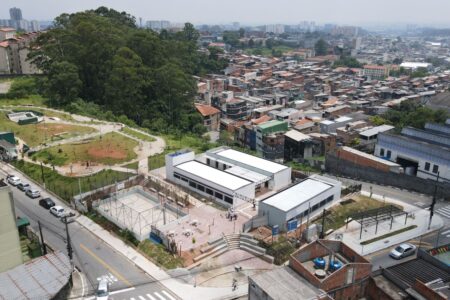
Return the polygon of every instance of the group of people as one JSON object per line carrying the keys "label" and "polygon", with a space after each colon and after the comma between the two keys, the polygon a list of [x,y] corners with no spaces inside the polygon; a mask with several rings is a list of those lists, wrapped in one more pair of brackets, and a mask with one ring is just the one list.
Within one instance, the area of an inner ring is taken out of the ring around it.
{"label": "group of people", "polygon": [[237,220],[237,213],[235,212],[233,207],[232,207],[230,209],[229,207],[227,214],[226,213],[227,220],[228,218],[231,222],[234,218],[234,220]]}

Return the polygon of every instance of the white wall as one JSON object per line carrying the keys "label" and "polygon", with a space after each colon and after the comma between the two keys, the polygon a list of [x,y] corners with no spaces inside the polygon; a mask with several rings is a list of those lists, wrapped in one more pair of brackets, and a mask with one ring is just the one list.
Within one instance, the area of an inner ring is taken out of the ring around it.
{"label": "white wall", "polygon": [[[269,188],[273,190],[278,190],[283,188],[291,184],[291,168],[287,168],[275,174],[274,175],[274,179],[269,182]],[[271,188],[270,186],[271,184],[272,186]]]}

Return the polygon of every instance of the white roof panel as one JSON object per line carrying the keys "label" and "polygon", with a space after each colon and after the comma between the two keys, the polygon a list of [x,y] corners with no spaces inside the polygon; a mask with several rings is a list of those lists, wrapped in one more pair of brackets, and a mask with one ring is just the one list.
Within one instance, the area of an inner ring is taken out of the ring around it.
{"label": "white roof panel", "polygon": [[394,126],[388,125],[379,125],[381,126],[374,127],[370,129],[360,132],[360,135],[369,137],[379,133],[382,132],[384,132],[390,130],[394,128]]}
{"label": "white roof panel", "polygon": [[277,173],[280,171],[289,168],[285,166],[277,163],[276,163],[251,155],[244,153],[231,149],[227,149],[222,151],[216,152],[217,155],[226,158],[257,168],[271,173]]}
{"label": "white roof panel", "polygon": [[233,167],[226,169],[225,172],[244,178],[252,182],[259,183],[270,180],[270,177],[264,175],[238,166],[233,166]]}
{"label": "white roof panel", "polygon": [[316,180],[309,178],[270,197],[263,201],[264,203],[279,209],[286,212],[296,207],[327,190],[333,187],[332,185]]}
{"label": "white roof panel", "polygon": [[213,183],[234,191],[251,183],[251,182],[244,179],[236,176],[232,174],[222,171],[201,163],[197,161],[190,161],[175,166],[176,170],[177,169],[183,170],[189,173]]}

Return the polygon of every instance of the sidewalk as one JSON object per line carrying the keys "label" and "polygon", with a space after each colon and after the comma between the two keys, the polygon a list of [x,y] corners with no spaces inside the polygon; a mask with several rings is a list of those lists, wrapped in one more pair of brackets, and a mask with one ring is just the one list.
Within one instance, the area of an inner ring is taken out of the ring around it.
{"label": "sidewalk", "polygon": [[[380,201],[384,201],[402,206],[405,212],[414,217],[408,217],[405,225],[405,215],[395,217],[393,222],[392,229],[390,229],[390,220],[380,221],[378,227],[377,233],[375,236],[375,224],[363,228],[362,233],[362,237],[360,240],[360,224],[355,221],[350,221],[347,230],[345,226],[335,231],[329,238],[332,239],[336,237],[336,234],[342,234],[342,241],[358,253],[362,255],[367,255],[417,237],[439,229],[444,225],[443,221],[436,213],[433,217],[430,229],[428,229],[429,217],[429,211],[417,207],[395,199],[373,194],[372,198]],[[360,243],[367,240],[393,232],[412,225],[418,226],[413,229],[393,235],[363,246]],[[362,195],[369,197],[370,193],[362,191]]]}
{"label": "sidewalk", "polygon": [[232,299],[247,295],[248,291],[248,284],[238,286],[238,288],[233,292],[230,287],[224,288],[200,287],[195,287],[191,285],[183,283],[173,278],[162,269],[155,265],[134,249],[126,244],[121,240],[112,235],[97,224],[84,216],[82,215],[77,218],[77,222],[131,261],[145,272],[161,283],[161,284],[174,293],[181,299],[189,300],[208,299],[215,300]]}

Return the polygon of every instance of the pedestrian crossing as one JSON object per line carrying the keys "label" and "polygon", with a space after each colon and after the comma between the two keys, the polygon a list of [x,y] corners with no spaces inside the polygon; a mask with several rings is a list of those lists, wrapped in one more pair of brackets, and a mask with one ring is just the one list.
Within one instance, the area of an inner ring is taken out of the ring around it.
{"label": "pedestrian crossing", "polygon": [[102,276],[98,278],[97,277],[97,281],[99,281],[103,278],[104,278],[110,283],[108,284],[112,284],[118,281],[118,280],[113,274],[109,273],[107,274]]}
{"label": "pedestrian crossing", "polygon": [[436,210],[436,214],[437,213],[445,217],[450,219],[450,205],[446,205],[448,206],[442,207]]}
{"label": "pedestrian crossing", "polygon": [[176,298],[166,291],[165,290],[161,290],[163,291],[147,293],[142,295],[135,296],[128,299],[123,299],[126,300],[177,300]]}

